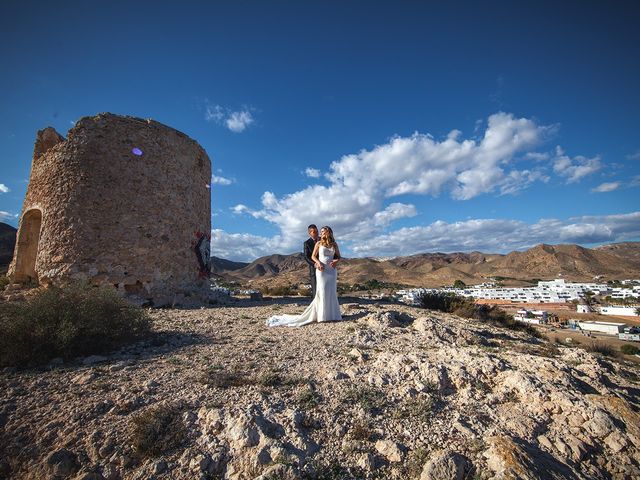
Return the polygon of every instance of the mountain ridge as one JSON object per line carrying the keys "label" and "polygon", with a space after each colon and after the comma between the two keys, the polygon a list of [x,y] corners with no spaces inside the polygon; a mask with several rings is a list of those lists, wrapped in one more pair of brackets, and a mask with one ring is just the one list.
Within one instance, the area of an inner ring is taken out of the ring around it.
{"label": "mountain ridge", "polygon": [[[481,252],[423,253],[383,260],[378,257],[344,258],[339,267],[339,281],[350,284],[361,283],[372,279],[415,286],[438,286],[452,283],[457,279],[469,284],[481,283],[497,277],[515,284],[529,283],[534,279],[551,279],[559,276],[571,281],[590,281],[597,277],[605,279],[640,278],[640,242],[621,242],[590,248],[574,244],[539,244],[525,251],[515,251],[505,254],[485,253]],[[264,284],[292,284],[308,282],[308,269],[301,252],[289,255],[277,254],[260,257],[242,268],[231,271],[219,270],[217,274],[226,280],[260,286]]]}

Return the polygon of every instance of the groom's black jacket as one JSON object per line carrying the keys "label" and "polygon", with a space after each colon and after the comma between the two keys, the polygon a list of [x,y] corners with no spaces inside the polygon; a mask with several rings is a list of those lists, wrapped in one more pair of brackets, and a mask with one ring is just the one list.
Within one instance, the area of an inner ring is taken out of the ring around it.
{"label": "groom's black jacket", "polygon": [[314,263],[312,259],[312,255],[316,242],[312,238],[308,238],[304,243],[304,257],[310,268],[314,269],[315,267]]}
{"label": "groom's black jacket", "polygon": [[308,263],[309,267],[309,271],[311,287],[311,291],[312,297],[315,297],[316,289],[316,282],[315,265],[312,259],[312,255],[315,247],[316,242],[311,237],[304,242],[304,260]]}

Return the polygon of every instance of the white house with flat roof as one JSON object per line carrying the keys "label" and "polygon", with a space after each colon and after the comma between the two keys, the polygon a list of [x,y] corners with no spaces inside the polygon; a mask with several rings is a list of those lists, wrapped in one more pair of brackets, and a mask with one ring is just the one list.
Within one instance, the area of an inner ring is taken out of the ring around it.
{"label": "white house with flat roof", "polygon": [[613,306],[600,306],[598,309],[599,313],[606,315],[611,315],[634,316],[639,316],[636,314],[636,310],[640,305],[624,306]]}
{"label": "white house with flat roof", "polygon": [[543,310],[534,310],[522,309],[518,310],[514,316],[514,320],[526,323],[537,324],[544,324],[548,323],[548,312]]}
{"label": "white house with flat roof", "polygon": [[583,330],[602,333],[614,335],[624,332],[624,328],[626,327],[626,323],[611,322],[589,321],[578,321],[577,326]]}
{"label": "white house with flat roof", "polygon": [[620,287],[612,288],[609,294],[612,298],[617,299],[623,299],[631,297],[640,297],[640,286],[634,286],[631,288],[622,288]]}

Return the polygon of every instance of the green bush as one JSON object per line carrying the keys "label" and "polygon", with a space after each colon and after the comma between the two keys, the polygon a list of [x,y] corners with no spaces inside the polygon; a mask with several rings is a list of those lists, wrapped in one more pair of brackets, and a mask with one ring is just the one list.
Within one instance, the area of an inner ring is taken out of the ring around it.
{"label": "green bush", "polygon": [[278,286],[265,286],[259,289],[264,296],[300,296],[311,297],[311,289],[298,288],[297,286],[291,285],[282,285]]}
{"label": "green bush", "polygon": [[441,311],[451,313],[458,309],[467,308],[468,306],[473,304],[473,302],[464,297],[452,293],[444,292],[424,292],[418,297],[419,304],[422,308]]}
{"label": "green bush", "polygon": [[294,286],[290,285],[282,285],[280,286],[266,286],[261,288],[261,292],[265,295],[280,296],[290,296],[297,295],[298,291]]}
{"label": "green bush", "polygon": [[32,366],[45,363],[56,356],[67,359],[79,356],[105,353],[144,336],[150,330],[150,321],[145,311],[122,298],[113,290],[77,284],[62,288],[54,287],[40,290],[23,302],[9,302],[0,304],[0,365],[9,366]]}
{"label": "green bush", "polygon": [[524,331],[533,336],[540,337],[540,333],[532,325],[515,321],[512,316],[497,306],[482,304],[477,305],[472,298],[462,296],[449,292],[423,292],[418,298],[418,303],[422,308],[441,311],[449,313],[465,318],[472,318],[477,320],[486,321],[514,330]]}
{"label": "green bush", "polygon": [[640,348],[634,345],[629,344],[625,344],[620,347],[620,351],[624,354],[629,355],[635,355],[640,353]]}

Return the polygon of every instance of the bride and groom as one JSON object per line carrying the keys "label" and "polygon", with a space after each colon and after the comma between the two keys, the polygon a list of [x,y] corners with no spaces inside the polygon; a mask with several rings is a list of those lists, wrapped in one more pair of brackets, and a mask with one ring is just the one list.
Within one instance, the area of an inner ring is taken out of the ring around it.
{"label": "bride and groom", "polygon": [[336,265],[341,258],[338,246],[334,239],[332,229],[327,226],[322,227],[319,236],[317,227],[313,224],[308,227],[309,238],[304,244],[304,251],[305,259],[309,265],[310,270],[313,300],[301,315],[278,315],[270,317],[267,321],[267,326],[282,326],[297,327],[316,322],[338,321],[342,320],[337,295],[337,274]]}

